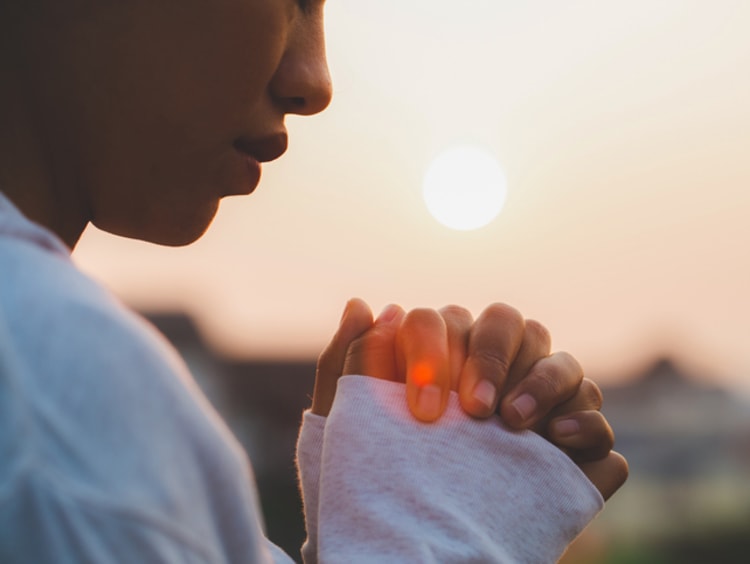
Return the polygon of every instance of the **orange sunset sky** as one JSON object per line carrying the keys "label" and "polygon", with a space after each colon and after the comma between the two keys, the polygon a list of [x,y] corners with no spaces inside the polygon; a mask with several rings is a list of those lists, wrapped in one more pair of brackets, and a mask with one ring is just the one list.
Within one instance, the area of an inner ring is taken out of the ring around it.
{"label": "orange sunset sky", "polygon": [[[335,84],[335,100],[325,114],[312,118],[289,118],[290,150],[284,158],[265,167],[262,184],[251,197],[226,199],[208,235],[192,246],[175,250],[117,238],[89,229],[73,255],[77,263],[135,306],[150,309],[183,309],[193,315],[221,350],[256,358],[313,358],[331,335],[347,298],[360,295],[378,311],[391,301],[410,307],[460,303],[478,314],[487,303],[504,301],[548,325],[556,348],[573,352],[591,375],[605,382],[642,365],[659,353],[670,353],[683,363],[750,394],[750,3],[745,0],[518,1],[502,0],[328,0],[329,61]],[[506,172],[509,193],[503,213],[486,228],[469,232],[450,231],[430,217],[421,198],[422,177],[432,158],[444,148],[468,142],[492,151]]]}

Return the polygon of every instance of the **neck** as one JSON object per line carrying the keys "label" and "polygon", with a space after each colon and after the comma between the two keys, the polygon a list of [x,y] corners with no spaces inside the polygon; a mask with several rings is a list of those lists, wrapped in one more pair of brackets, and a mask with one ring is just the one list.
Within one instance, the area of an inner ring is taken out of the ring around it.
{"label": "neck", "polygon": [[29,219],[51,230],[72,249],[76,244],[88,222],[86,214],[82,212],[85,208],[76,196],[74,185],[65,181],[73,176],[65,174],[64,163],[56,162],[52,155],[60,152],[51,150],[50,124],[45,123],[44,111],[36,104],[32,89],[27,87],[28,82],[24,72],[15,72],[21,65],[14,65],[0,60],[0,82],[3,86],[0,90],[0,189],[20,210]]}

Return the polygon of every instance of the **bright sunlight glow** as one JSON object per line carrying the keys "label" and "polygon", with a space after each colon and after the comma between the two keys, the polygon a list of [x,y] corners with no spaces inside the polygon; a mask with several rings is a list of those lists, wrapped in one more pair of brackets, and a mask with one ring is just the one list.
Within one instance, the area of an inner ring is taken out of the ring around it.
{"label": "bright sunlight glow", "polygon": [[452,229],[465,231],[478,229],[485,226],[498,216],[506,200],[507,182],[505,176],[497,160],[488,151],[472,146],[456,146],[443,151],[430,164],[425,175],[423,185],[423,196],[429,212],[440,223]]}

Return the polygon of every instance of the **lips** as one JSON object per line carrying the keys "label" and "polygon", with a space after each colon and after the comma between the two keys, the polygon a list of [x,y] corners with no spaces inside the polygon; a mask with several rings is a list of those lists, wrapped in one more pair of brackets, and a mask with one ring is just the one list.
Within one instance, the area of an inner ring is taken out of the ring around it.
{"label": "lips", "polygon": [[236,189],[231,191],[228,195],[250,194],[254,191],[260,181],[261,171],[261,163],[271,161],[280,157],[287,150],[288,140],[286,132],[282,132],[275,134],[258,138],[241,137],[236,140],[233,145],[238,154],[243,158],[246,168],[243,179]]}
{"label": "lips", "polygon": [[286,132],[282,132],[261,138],[252,139],[244,137],[238,138],[234,143],[235,149],[244,155],[253,159],[259,163],[272,161],[280,157],[286,151],[288,144],[288,138]]}

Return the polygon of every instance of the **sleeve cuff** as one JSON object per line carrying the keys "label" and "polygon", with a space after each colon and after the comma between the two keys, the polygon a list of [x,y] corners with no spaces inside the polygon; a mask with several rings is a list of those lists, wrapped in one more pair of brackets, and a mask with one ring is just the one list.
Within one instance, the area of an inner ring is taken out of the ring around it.
{"label": "sleeve cuff", "polygon": [[308,564],[317,562],[318,515],[321,456],[326,418],[307,410],[303,414],[303,418],[297,445],[297,462],[299,486],[302,498],[307,532],[307,537],[301,549],[304,561]]}
{"label": "sleeve cuff", "polygon": [[481,421],[470,418],[461,410],[456,393],[451,395],[446,412],[437,423],[422,424],[409,414],[403,384],[359,376],[345,376],[339,380],[335,403],[327,420],[322,418],[314,424],[325,427],[322,456],[318,461],[320,554],[346,549],[336,539],[367,548],[367,553],[397,557],[423,558],[429,553],[443,559],[537,562],[554,562],[603,506],[601,495],[576,465],[559,449],[531,431],[512,432],[496,417]]}

